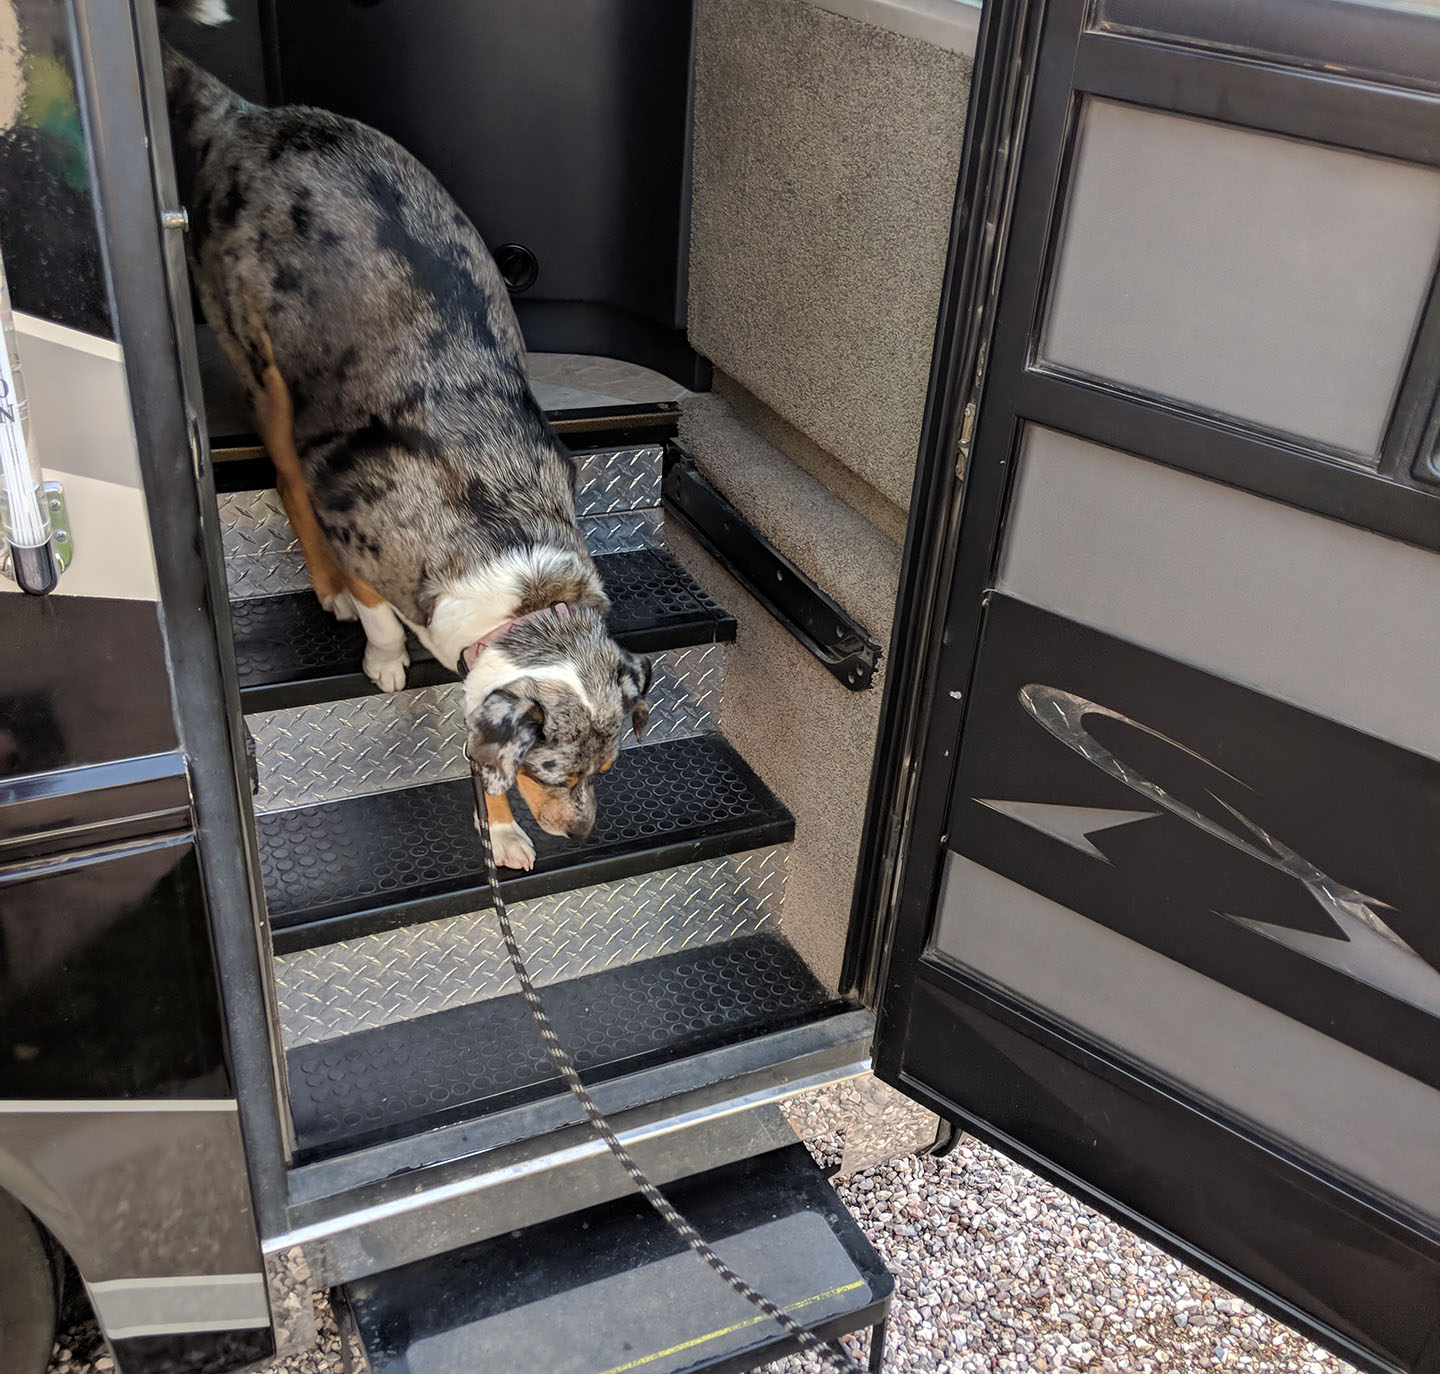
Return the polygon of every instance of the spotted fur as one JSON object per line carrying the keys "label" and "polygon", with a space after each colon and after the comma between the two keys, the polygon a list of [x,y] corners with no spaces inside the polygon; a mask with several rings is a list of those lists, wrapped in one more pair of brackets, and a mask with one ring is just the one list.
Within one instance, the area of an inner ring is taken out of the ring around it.
{"label": "spotted fur", "polygon": [[248,103],[204,70],[167,48],[165,72],[173,122],[194,163],[188,244],[202,310],[252,396],[285,491],[279,448],[292,437],[306,499],[345,589],[321,587],[308,549],[316,589],[337,614],[359,612],[369,639],[365,668],[383,688],[402,686],[407,661],[398,616],[443,663],[514,617],[561,600],[574,614],[524,620],[485,651],[466,679],[469,753],[493,794],[525,778],[524,794],[543,829],[582,836],[595,820],[594,775],[612,762],[624,730],[643,728],[651,665],[618,647],[605,630],[606,593],[576,525],[574,464],[534,399],[525,374],[523,341],[500,274],[478,233],[433,176],[391,139],[358,122],[306,107],[262,108]]}

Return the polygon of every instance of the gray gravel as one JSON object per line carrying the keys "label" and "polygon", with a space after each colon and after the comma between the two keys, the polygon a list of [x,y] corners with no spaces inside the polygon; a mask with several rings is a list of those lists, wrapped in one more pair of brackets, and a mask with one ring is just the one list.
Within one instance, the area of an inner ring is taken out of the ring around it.
{"label": "gray gravel", "polygon": [[[971,1371],[1109,1374],[1113,1371],[1245,1370],[1263,1374],[1347,1374],[1351,1367],[990,1149],[967,1138],[946,1160],[903,1158],[839,1181],[837,1189],[898,1280],[885,1369],[953,1374]],[[319,1348],[262,1367],[263,1374],[342,1374],[338,1331],[323,1302],[317,1311]],[[94,1328],[67,1332],[52,1364],[52,1374],[108,1374]],[[807,1374],[831,1367],[813,1358],[796,1358],[770,1365],[771,1374]],[[811,1143],[823,1161],[837,1159],[840,1140],[832,1135]],[[852,1343],[857,1354],[866,1346],[862,1335]]]}
{"label": "gray gravel", "polygon": [[[837,1183],[837,1190],[897,1279],[885,1369],[955,1374],[962,1371],[1137,1372],[1230,1369],[1266,1374],[1352,1374],[1352,1368],[1141,1239],[977,1141],[967,1139],[945,1160],[904,1157]],[[807,1374],[832,1367],[808,1356],[772,1364],[772,1374]],[[839,1142],[822,1136],[811,1147],[834,1152]]]}

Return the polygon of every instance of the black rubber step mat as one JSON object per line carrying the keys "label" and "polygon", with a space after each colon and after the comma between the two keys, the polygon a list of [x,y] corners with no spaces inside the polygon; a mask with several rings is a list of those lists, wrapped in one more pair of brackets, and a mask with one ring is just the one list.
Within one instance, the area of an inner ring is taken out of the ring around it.
{"label": "black rubber step mat", "polygon": [[[792,1351],[794,1342],[731,1290],[672,1234],[641,1199],[629,1197],[354,1282],[343,1288],[374,1374],[455,1374],[459,1371],[534,1369],[549,1374],[677,1374],[681,1371],[751,1369]],[[894,1279],[802,1145],[794,1145],[691,1177],[666,1189],[676,1205],[739,1273],[824,1340],[886,1320]],[[880,1368],[880,1351],[872,1350],[871,1369]]]}
{"label": "black rubber step mat", "polygon": [[[526,1005],[519,992],[293,1049],[287,1054],[292,1108],[298,1147],[305,1158],[362,1146],[565,1091],[547,1057]],[[842,1007],[818,982],[798,956],[780,937],[760,935],[703,946],[549,985],[542,992],[548,1014],[588,1082],[725,1045],[760,1030],[779,1030]]]}
{"label": "black rubber step mat", "polygon": [[[250,712],[371,694],[377,690],[364,675],[361,666],[365,640],[358,622],[339,622],[321,608],[312,591],[231,601],[230,608],[243,710]],[[705,643],[734,641],[735,619],[722,609],[667,551],[654,548],[600,556],[595,560],[611,602],[610,626],[617,639],[632,650],[650,652]],[[438,664],[412,638],[409,645],[412,662],[405,679],[408,687],[428,686],[453,679],[455,666]]]}
{"label": "black rubber step mat", "polygon": [[[263,876],[277,954],[481,908],[489,905],[469,778],[273,813],[258,818]],[[589,838],[579,843],[540,832],[517,800],[514,807],[537,847],[534,871],[502,870],[503,891],[512,902],[791,840],[794,832],[793,817],[725,740],[708,734],[624,750],[611,771],[597,779],[598,820]]]}

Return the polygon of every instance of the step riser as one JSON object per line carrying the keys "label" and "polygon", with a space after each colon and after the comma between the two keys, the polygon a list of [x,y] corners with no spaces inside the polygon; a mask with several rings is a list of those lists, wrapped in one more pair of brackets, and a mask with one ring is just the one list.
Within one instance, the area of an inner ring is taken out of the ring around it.
{"label": "step riser", "polygon": [[[456,682],[427,688],[254,713],[246,718],[255,740],[260,789],[253,805],[259,814],[467,776],[462,687]],[[649,697],[651,711],[644,744],[686,738],[715,730],[723,694],[725,650],[719,643],[654,654],[654,679]],[[634,734],[625,734],[623,747],[635,746]]]}
{"label": "step riser", "polygon": [[[311,585],[300,549],[274,492],[237,494],[221,498],[222,532],[229,596],[238,601],[305,590]],[[593,555],[628,552],[663,545],[663,512],[658,508],[581,517],[579,525],[586,546]]]}
{"label": "step riser", "polygon": [[[546,985],[724,940],[776,931],[783,896],[788,846],[770,847],[510,905],[517,936],[537,983]],[[487,910],[298,952],[276,959],[276,977],[285,1047],[310,1044],[509,994],[516,988],[492,913]]]}
{"label": "step riser", "polygon": [[[582,535],[593,554],[624,552],[661,543],[661,450],[660,446],[591,452],[581,456],[577,499]],[[303,561],[277,494],[273,489],[227,493],[219,497],[220,519],[230,597],[237,600],[301,590],[309,585]]]}

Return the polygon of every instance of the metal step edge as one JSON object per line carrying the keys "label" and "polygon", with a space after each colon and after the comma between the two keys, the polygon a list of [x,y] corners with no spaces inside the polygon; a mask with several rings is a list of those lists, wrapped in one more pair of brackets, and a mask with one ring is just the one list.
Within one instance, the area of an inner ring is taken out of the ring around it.
{"label": "metal step edge", "polygon": [[[287,1230],[262,1240],[267,1256],[302,1247],[317,1284],[328,1287],[627,1194],[632,1187],[567,1094],[290,1170]],[[870,1012],[853,1009],[801,1026],[774,1032],[593,1085],[592,1096],[641,1163],[661,1184],[710,1167],[696,1141],[718,1122],[869,1071],[874,1022]]]}
{"label": "metal step edge", "polygon": [[[442,1258],[348,1284],[340,1294],[374,1374],[439,1374],[440,1370],[534,1368],[588,1374],[627,1369],[731,1371],[758,1367],[798,1348],[797,1338],[720,1284],[681,1239],[659,1231],[645,1201],[632,1198],[532,1227],[520,1235],[483,1241]],[[885,1321],[895,1280],[802,1145],[791,1144],[688,1178],[674,1188],[676,1204],[732,1267],[820,1340]]]}
{"label": "metal step edge", "polygon": [[[279,812],[260,818],[262,868],[270,904],[272,946],[278,956],[483,909],[490,904],[473,833],[473,799],[466,779]],[[533,872],[502,871],[502,888],[512,904],[792,841],[794,818],[723,736],[708,735],[627,750],[603,781],[598,828],[583,845],[541,834],[521,815],[537,845],[538,860]]]}
{"label": "metal step edge", "polygon": [[[462,685],[456,680],[432,686],[251,713],[246,721],[254,739],[259,783],[253,806],[258,815],[467,776]],[[723,692],[725,649],[720,643],[663,651],[653,656],[654,678],[649,696],[650,714],[643,743],[650,744],[713,732],[717,728]],[[628,729],[621,746],[631,748],[640,743]]]}
{"label": "metal step edge", "polygon": [[[746,935],[778,931],[789,846],[772,846],[511,904],[508,910],[537,986],[544,986],[656,957]],[[299,951],[274,960],[282,1036],[287,1050],[513,993],[513,975],[491,911],[483,910]]]}

